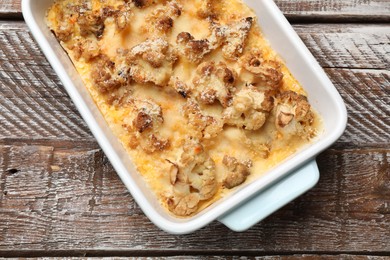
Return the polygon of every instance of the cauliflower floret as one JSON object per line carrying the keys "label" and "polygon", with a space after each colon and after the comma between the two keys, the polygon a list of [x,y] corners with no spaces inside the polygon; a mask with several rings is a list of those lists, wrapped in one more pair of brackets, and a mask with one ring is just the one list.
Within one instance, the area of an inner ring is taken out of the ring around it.
{"label": "cauliflower floret", "polygon": [[175,76],[171,77],[169,84],[174,90],[184,98],[188,98],[190,96],[191,92],[191,88],[184,82],[177,77],[173,77]]}
{"label": "cauliflower floret", "polygon": [[213,42],[208,39],[204,39],[196,40],[195,39],[190,33],[186,32],[181,32],[183,33],[178,34],[176,42],[177,42],[177,47],[178,51],[181,55],[185,57],[191,62],[197,63],[201,62],[203,58],[213,50],[217,48],[217,46],[215,46]]}
{"label": "cauliflower floret", "polygon": [[84,58],[87,62],[99,56],[100,54],[100,47],[97,41],[97,40],[89,38],[75,37],[69,45],[69,49],[71,50],[73,55],[76,60],[79,60],[80,58]]}
{"label": "cauliflower floret", "polygon": [[[66,42],[70,40],[72,35],[77,34],[85,38],[92,37],[98,39],[102,38],[105,28],[105,22],[108,17],[114,17],[117,21],[118,26],[124,23],[123,16],[124,13],[122,9],[118,10],[111,6],[107,6],[100,9],[94,9],[91,1],[77,0],[72,1],[57,1],[54,6],[58,6],[55,10],[57,11],[56,20],[51,26],[56,35],[61,41]],[[130,16],[126,16],[125,18],[130,18]]]}
{"label": "cauliflower floret", "polygon": [[222,46],[222,52],[225,58],[232,60],[236,60],[243,54],[246,40],[253,23],[254,19],[253,17],[249,17],[224,25],[212,24],[213,31],[218,41]]}
{"label": "cauliflower floret", "polygon": [[254,49],[244,55],[240,60],[241,65],[246,71],[250,72],[253,76],[250,83],[255,84],[259,83],[275,89],[279,88],[283,78],[283,75],[281,70],[281,66],[279,62],[272,60],[264,60],[263,56],[260,50]]}
{"label": "cauliflower floret", "polygon": [[214,196],[217,190],[217,183],[215,169],[215,164],[198,140],[189,138],[185,143],[183,147],[183,152],[178,162],[174,163],[169,161],[172,165],[170,175],[170,179],[173,186],[173,194],[167,199],[168,209],[177,215],[184,216],[190,215],[196,211],[199,203],[203,200],[207,200]]}
{"label": "cauliflower floret", "polygon": [[182,32],[177,37],[178,51],[190,61],[196,63],[201,62],[204,57],[212,51],[222,46],[222,53],[226,59],[236,60],[243,53],[247,37],[252,26],[253,20],[252,16],[241,20],[232,22],[231,24],[222,25],[212,22],[210,27],[211,35],[206,39],[197,40],[188,32]]}
{"label": "cauliflower floret", "polygon": [[131,148],[135,148],[139,146],[147,153],[153,153],[157,151],[161,151],[169,146],[169,141],[166,139],[160,137],[159,133],[159,129],[162,125],[164,121],[162,110],[160,106],[153,101],[149,99],[142,100],[138,99],[133,99],[126,105],[129,105],[132,111],[132,113],[124,119],[123,127],[132,134],[132,138],[129,144]]}
{"label": "cauliflower floret", "polygon": [[129,24],[132,17],[133,17],[133,13],[129,4],[125,4],[120,6],[119,5],[119,10],[115,13],[114,17],[115,19],[115,23],[118,30],[121,31],[128,27]]}
{"label": "cauliflower floret", "polygon": [[243,162],[239,162],[235,157],[230,157],[232,156],[225,155],[223,159],[223,164],[227,167],[228,171],[226,175],[226,177],[223,182],[223,184],[226,188],[231,189],[240,185],[244,182],[250,174],[250,169],[252,166],[252,162],[251,160],[247,160]]}
{"label": "cauliflower floret", "polygon": [[[125,124],[129,125],[138,132],[142,134],[147,130],[152,130],[153,128],[157,128],[161,126],[164,122],[162,110],[160,106],[156,103],[150,99],[143,99],[145,100],[138,99],[134,99],[129,102],[134,116],[126,119]],[[130,120],[131,122],[127,121]]]}
{"label": "cauliflower floret", "polygon": [[171,52],[169,43],[161,38],[157,38],[148,40],[132,48],[125,61],[130,65],[130,74],[134,81],[142,84],[149,83],[153,83],[160,86],[163,86],[167,84],[172,73],[173,65],[177,58],[175,54]]}
{"label": "cauliflower floret", "polygon": [[224,112],[224,117],[226,124],[241,127],[247,130],[257,130],[261,128],[264,124],[269,114],[273,107],[273,99],[269,91],[261,91],[257,89],[253,86],[246,86],[236,93],[233,100],[233,105],[227,108]]}
{"label": "cauliflower floret", "polygon": [[188,120],[189,125],[193,127],[199,134],[197,137],[200,139],[210,139],[215,137],[223,130],[223,126],[222,121],[210,116],[202,114],[201,110],[198,104],[194,101],[190,99],[186,103],[183,108],[184,115]]}
{"label": "cauliflower floret", "polygon": [[108,13],[103,13],[103,10],[99,11],[101,12],[89,10],[88,11],[82,12],[79,15],[77,19],[77,23],[79,27],[81,36],[86,37],[93,35],[99,40],[102,36],[104,32],[105,27],[104,23],[106,18],[102,15]]}
{"label": "cauliflower floret", "polygon": [[196,74],[193,81],[193,90],[192,88],[193,96],[200,102],[209,105],[213,104],[218,100],[223,107],[228,107],[231,103],[232,93],[235,89],[234,86],[235,80],[235,76],[233,72],[227,67],[225,63],[221,62],[217,64],[214,62],[206,62],[199,65],[197,69]]}
{"label": "cauliflower floret", "polygon": [[163,4],[167,2],[167,0],[131,0],[137,8],[146,8],[154,4],[161,4],[161,3]]}
{"label": "cauliflower floret", "polygon": [[313,125],[314,117],[311,107],[306,97],[295,92],[291,91],[281,92],[276,98],[275,101],[275,114],[276,120],[275,124],[277,129],[281,133],[286,137],[291,136],[299,136],[303,138],[311,138],[314,134],[312,126]]}
{"label": "cauliflower floret", "polygon": [[70,3],[65,3],[65,1],[59,1],[55,2],[52,9],[55,10],[55,21],[52,23],[50,23],[50,27],[54,32],[56,36],[60,41],[65,42],[69,41],[73,37],[71,37],[76,30],[76,26],[71,22],[77,22],[78,16],[82,13],[90,11],[91,7],[88,3],[82,4],[80,0],[76,0]]}
{"label": "cauliflower floret", "polygon": [[143,27],[144,32],[149,32],[155,35],[165,35],[170,32],[174,24],[174,19],[181,15],[182,7],[175,1],[169,1],[163,6],[155,10],[150,14],[146,18],[147,25]]}
{"label": "cauliflower floret", "polygon": [[101,54],[94,64],[92,62],[91,74],[90,76],[93,81],[94,85],[100,93],[106,94],[115,90],[122,86],[127,84],[129,79],[126,74],[121,74],[117,67],[115,63],[108,58],[108,56]]}

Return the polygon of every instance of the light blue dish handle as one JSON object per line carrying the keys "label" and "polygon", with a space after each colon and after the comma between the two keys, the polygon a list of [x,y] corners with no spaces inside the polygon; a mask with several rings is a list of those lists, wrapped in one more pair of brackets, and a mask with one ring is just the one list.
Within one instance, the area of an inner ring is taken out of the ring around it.
{"label": "light blue dish handle", "polygon": [[238,232],[245,231],[290,202],[315,186],[319,179],[319,172],[317,164],[315,160],[313,160],[297,170],[296,170],[283,179],[252,198],[242,205],[218,219],[222,223],[232,230]]}

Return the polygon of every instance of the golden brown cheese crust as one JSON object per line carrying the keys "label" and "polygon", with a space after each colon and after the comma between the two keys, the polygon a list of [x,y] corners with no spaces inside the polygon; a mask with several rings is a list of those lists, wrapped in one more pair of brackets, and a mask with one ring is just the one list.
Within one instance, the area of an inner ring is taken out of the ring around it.
{"label": "golden brown cheese crust", "polygon": [[57,0],[48,12],[47,23],[71,57],[85,84],[108,123],[125,147],[139,170],[164,206],[175,215],[185,217],[195,214],[211,204],[230,190],[248,181],[257,172],[262,173],[287,157],[315,136],[316,130],[314,125],[316,118],[302,88],[262,37],[254,13],[239,0],[104,0]]}

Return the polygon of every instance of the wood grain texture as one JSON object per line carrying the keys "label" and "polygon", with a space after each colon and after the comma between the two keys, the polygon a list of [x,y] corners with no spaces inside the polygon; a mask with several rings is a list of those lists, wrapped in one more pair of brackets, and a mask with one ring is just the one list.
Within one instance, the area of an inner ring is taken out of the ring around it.
{"label": "wood grain texture", "polygon": [[377,147],[390,148],[390,133],[389,129],[390,125],[390,71],[386,70],[367,70],[335,69],[325,69],[326,72],[333,82],[340,93],[347,107],[348,113],[348,123],[347,128],[343,135],[336,144],[337,147],[348,149],[359,147],[365,148],[370,147]]}
{"label": "wood grain texture", "polygon": [[73,140],[78,138],[81,139],[92,137],[90,133],[68,97],[58,78],[44,57],[24,25],[20,30],[21,24],[15,22],[14,26],[3,23],[0,27],[0,90],[1,94],[0,99],[0,122],[0,136],[3,138],[42,138],[42,137],[55,139],[60,138]]}
{"label": "wood grain texture", "polygon": [[129,194],[102,152],[98,149],[60,149],[49,146],[25,145],[0,145],[1,186],[0,191],[0,255],[9,251],[38,250],[52,251],[61,250],[91,252],[95,250],[115,250],[144,255],[163,249],[173,255],[178,252],[192,253],[219,254],[227,250],[231,253],[265,254],[269,252],[299,253],[316,252],[390,252],[390,174],[389,170],[390,152],[386,150],[357,150],[345,151],[329,150],[318,158],[322,178],[316,188],[288,205],[247,232],[243,233],[234,233],[219,223],[215,223],[191,235],[181,236],[173,236],[159,230],[145,216]]}
{"label": "wood grain texture", "polygon": [[[203,255],[198,255],[165,256],[139,257],[141,256],[131,257],[132,260],[149,260],[156,259],[163,260],[167,259],[180,260],[186,259],[185,260],[207,259],[216,260],[293,260],[298,259],[309,260],[313,259],[330,260],[388,260],[389,258],[385,256],[362,255],[342,254],[337,255],[315,254],[297,254],[291,255],[251,256],[242,256],[238,255],[234,256],[228,255],[221,255],[217,256]],[[118,256],[113,258],[109,257],[104,257],[104,254],[94,253],[87,253],[86,256],[80,252],[79,254],[75,253],[75,255],[80,255],[80,257],[67,257],[66,260],[78,260],[95,259],[89,256],[96,256],[100,259],[121,260],[125,260],[129,259],[128,257]],[[34,258],[30,257],[28,258],[6,258],[9,260],[23,260],[27,259],[34,260],[42,258]],[[122,255],[119,251],[117,255]]]}
{"label": "wood grain texture", "polygon": [[21,18],[21,0],[0,0],[0,18]]}
{"label": "wood grain texture", "polygon": [[[390,132],[388,128],[390,124],[390,54],[390,25],[296,25],[295,28],[303,40],[326,71],[346,102],[348,108],[350,119],[347,130],[338,143],[340,147],[361,147],[369,145],[375,147],[388,147],[390,140]],[[49,139],[64,145],[68,142],[76,143],[81,142],[93,143],[94,139],[64,90],[59,80],[44,57],[23,23],[3,22],[0,26],[0,112],[0,140],[3,144],[21,140],[27,140],[33,142],[38,140]]]}
{"label": "wood grain texture", "polygon": [[388,0],[370,0],[366,1],[356,0],[335,0],[337,1],[329,0],[324,1],[322,0],[303,0],[298,1],[284,0],[275,0],[278,6],[291,21],[319,21],[350,22],[354,21],[386,22],[390,21],[390,5]]}
{"label": "wood grain texture", "polygon": [[[337,255],[315,254],[305,254],[283,255],[274,255],[266,256],[268,255],[256,256],[230,255],[219,255],[215,256],[205,255],[200,254],[198,255],[186,255],[164,256],[133,256],[129,259],[134,260],[151,260],[156,259],[163,260],[167,259],[180,260],[186,259],[185,260],[207,259],[214,260],[293,260],[297,259],[310,260],[314,259],[329,260],[387,260],[390,258],[385,256],[364,255],[342,254]],[[120,260],[128,260],[129,258],[122,255],[120,251],[116,254],[120,256],[109,257],[104,254],[100,254],[99,252],[93,253],[88,253],[84,254],[80,252],[79,254],[75,253],[78,257],[71,257],[61,258],[59,259],[76,260],[89,260],[96,259],[93,257],[99,257],[99,259]],[[7,257],[8,260],[26,260],[28,259],[33,260],[40,259],[42,258],[27,257],[29,258],[19,257],[17,258]],[[63,256],[60,254],[54,254],[52,252],[50,256]]]}
{"label": "wood grain texture", "polygon": [[390,70],[390,25],[380,24],[370,24],[366,25],[358,24],[315,24],[299,25],[293,25],[299,35],[309,49],[320,63],[321,67],[330,68],[366,69],[385,70]]}
{"label": "wood grain texture", "polygon": [[[390,22],[390,3],[386,0],[363,0],[334,0],[330,1],[316,0],[302,0],[298,1],[284,0],[275,0],[276,3],[290,21],[294,22],[301,21],[321,21],[356,22]],[[0,0],[0,18],[13,18],[22,19],[21,11],[20,0]]]}

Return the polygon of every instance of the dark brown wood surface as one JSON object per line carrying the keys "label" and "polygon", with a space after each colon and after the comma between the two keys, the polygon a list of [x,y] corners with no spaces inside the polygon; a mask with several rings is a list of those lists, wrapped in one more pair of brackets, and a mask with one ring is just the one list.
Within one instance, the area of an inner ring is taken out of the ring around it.
{"label": "dark brown wood surface", "polygon": [[315,258],[332,259],[389,259],[390,249],[390,48],[390,1],[305,1],[276,1],[291,20],[306,22],[293,26],[323,67],[343,97],[349,111],[349,122],[345,133],[338,142],[318,157],[321,179],[315,188],[244,233],[235,233],[216,222],[191,235],[173,236],[159,230],[146,218],[117,176],[70,100],[57,77],[32,38],[25,24],[21,21],[19,1],[0,0],[0,256],[138,256],[142,257],[175,256],[179,259],[195,259],[213,255],[217,259],[236,259],[240,256],[265,256],[269,259]]}

